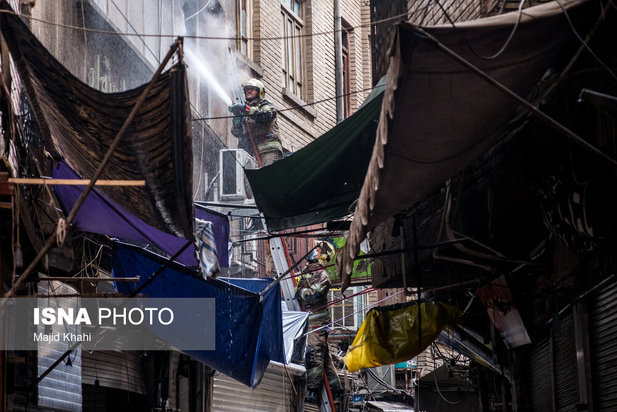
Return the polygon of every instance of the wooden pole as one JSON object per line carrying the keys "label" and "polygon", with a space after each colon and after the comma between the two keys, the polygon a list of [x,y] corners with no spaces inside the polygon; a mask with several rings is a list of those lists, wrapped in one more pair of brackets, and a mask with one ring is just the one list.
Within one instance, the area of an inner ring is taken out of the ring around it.
{"label": "wooden pole", "polygon": [[[41,178],[9,178],[8,183],[39,185],[73,185],[77,186],[90,185],[92,181],[88,179],[63,179]],[[93,184],[96,186],[146,186],[145,180],[98,180]]]}

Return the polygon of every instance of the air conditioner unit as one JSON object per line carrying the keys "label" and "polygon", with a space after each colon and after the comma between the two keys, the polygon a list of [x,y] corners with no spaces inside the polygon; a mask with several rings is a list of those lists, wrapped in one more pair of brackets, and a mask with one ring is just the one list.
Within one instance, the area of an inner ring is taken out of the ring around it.
{"label": "air conditioner unit", "polygon": [[[248,197],[252,197],[248,183],[245,183],[245,178],[244,169],[253,169],[257,167],[256,160],[244,150],[240,149],[222,149],[219,153],[220,181],[220,194],[222,199],[234,200],[243,199]],[[247,194],[247,188],[249,191]]]}

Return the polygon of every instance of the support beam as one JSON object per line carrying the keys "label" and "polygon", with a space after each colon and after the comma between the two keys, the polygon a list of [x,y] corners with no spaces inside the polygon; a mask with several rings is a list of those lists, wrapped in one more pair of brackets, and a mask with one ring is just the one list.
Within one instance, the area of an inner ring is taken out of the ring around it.
{"label": "support beam", "polygon": [[[77,186],[90,185],[92,181],[88,179],[63,179],[41,178],[9,178],[7,183],[38,185],[72,185]],[[145,180],[98,180],[93,184],[96,186],[146,186]]]}

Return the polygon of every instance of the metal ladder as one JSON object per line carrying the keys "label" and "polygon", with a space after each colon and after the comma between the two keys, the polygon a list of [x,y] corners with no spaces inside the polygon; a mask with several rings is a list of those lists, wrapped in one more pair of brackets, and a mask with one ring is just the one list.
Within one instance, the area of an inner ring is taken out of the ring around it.
{"label": "metal ladder", "polygon": [[[287,257],[287,252],[283,243],[284,239],[279,237],[269,239],[270,248],[276,271],[279,276],[289,269],[289,265]],[[301,310],[298,302],[295,298],[295,286],[291,274],[282,279],[280,283],[283,297],[287,305],[288,310],[295,311]],[[319,412],[334,412],[333,400],[330,398],[326,385],[329,385],[327,378],[324,373],[324,383],[321,388],[321,403],[319,407]],[[266,227],[265,221],[262,217],[263,226]]]}

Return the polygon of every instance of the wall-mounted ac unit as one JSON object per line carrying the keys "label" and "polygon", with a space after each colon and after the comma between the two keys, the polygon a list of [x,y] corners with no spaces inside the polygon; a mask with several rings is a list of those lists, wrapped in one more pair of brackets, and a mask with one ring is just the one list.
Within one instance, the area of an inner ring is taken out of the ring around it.
{"label": "wall-mounted ac unit", "polygon": [[256,168],[257,164],[254,158],[245,151],[241,149],[221,149],[219,155],[220,179],[220,193],[222,199],[243,199],[252,196],[247,182],[245,185],[245,179],[244,168],[251,169]]}

